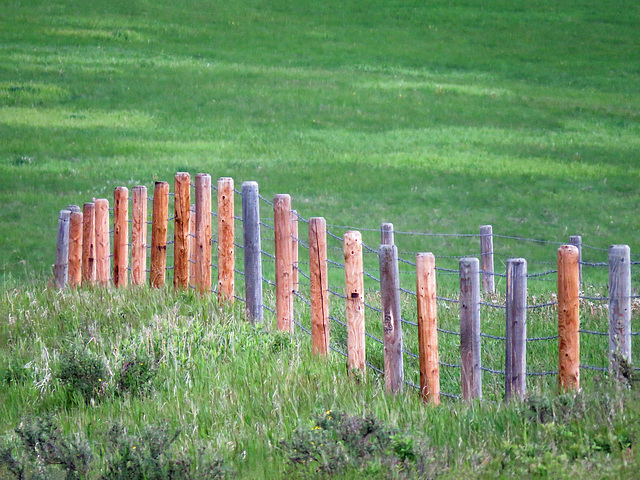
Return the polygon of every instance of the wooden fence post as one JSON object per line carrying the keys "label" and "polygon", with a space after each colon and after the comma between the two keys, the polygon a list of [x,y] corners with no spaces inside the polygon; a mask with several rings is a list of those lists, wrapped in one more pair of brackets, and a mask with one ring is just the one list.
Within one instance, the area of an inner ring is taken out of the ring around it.
{"label": "wooden fence post", "polygon": [[310,282],[311,323],[312,351],[314,355],[329,355],[330,334],[328,295],[328,273],[326,227],[326,220],[321,217],[314,217],[309,220],[309,248]]}
{"label": "wooden fence post", "polygon": [[196,175],[195,188],[196,214],[196,271],[195,282],[197,291],[202,294],[211,292],[211,178],[209,174],[200,173]]}
{"label": "wooden fence post", "polygon": [[610,372],[620,379],[623,363],[631,364],[631,269],[630,248],[626,245],[612,245],[609,250],[609,358]]}
{"label": "wooden fence post", "polygon": [[[292,292],[299,292],[299,273],[298,269],[299,261],[299,229],[298,214],[296,210],[291,210],[291,219],[292,261]],[[292,300],[296,296],[292,295]]]}
{"label": "wooden fence post", "polygon": [[435,258],[432,253],[418,253],[416,257],[417,293],[418,334],[419,348],[420,380],[420,390],[423,401],[436,405],[440,405],[440,381],[437,324],[436,281]]}
{"label": "wooden fence post", "polygon": [[361,233],[357,231],[349,231],[344,234],[345,275],[346,293],[347,346],[347,367],[349,371],[357,369],[364,372],[366,358],[364,300],[364,272],[362,250],[362,240]]}
{"label": "wooden fence post", "polygon": [[526,393],[526,357],[527,319],[527,261],[521,257],[507,260],[506,297],[506,334],[505,377],[505,399],[508,401],[512,399],[523,401]]}
{"label": "wooden fence post", "polygon": [[189,286],[190,258],[190,221],[191,213],[190,209],[191,205],[190,200],[190,174],[186,172],[179,172],[175,174],[174,184],[174,203],[175,211],[174,234],[174,289],[188,290]]}
{"label": "wooden fence post", "polygon": [[476,398],[482,399],[481,355],[480,310],[479,265],[478,258],[462,258],[460,262],[460,334],[462,395],[464,400],[469,401]]}
{"label": "wooden fence post", "polygon": [[125,187],[116,187],[114,191],[114,242],[113,281],[115,287],[126,287],[128,278],[128,203],[128,189]]}
{"label": "wooden fence post", "polygon": [[146,186],[135,186],[132,190],[132,249],[131,274],[132,284],[136,286],[143,286],[146,282],[147,250],[147,213],[148,209],[147,202],[147,190]]}
{"label": "wooden fence post", "polygon": [[276,278],[276,295],[277,329],[284,331],[293,331],[292,293],[293,289],[292,263],[291,218],[291,200],[289,194],[277,194],[274,199],[275,256]]}
{"label": "wooden fence post", "polygon": [[195,203],[190,206],[190,210],[189,239],[189,282],[191,287],[195,288],[196,284],[197,255],[196,254],[197,250],[196,233],[196,212]]}
{"label": "wooden fence post", "polygon": [[392,223],[381,223],[381,245],[394,245],[394,228]]}
{"label": "wooden fence post", "polygon": [[169,185],[167,182],[159,181],[155,183],[152,212],[152,240],[150,272],[150,287],[160,288],[164,286],[166,281],[166,264],[167,242]]}
{"label": "wooden fence post", "polygon": [[243,224],[245,285],[246,307],[249,318],[254,322],[263,322],[262,262],[261,257],[260,212],[258,183],[253,181],[247,181],[242,183],[242,204]]}
{"label": "wooden fence post", "polygon": [[96,264],[95,260],[96,256],[95,247],[95,204],[92,202],[86,202],[83,207],[83,241],[82,274],[82,281],[84,285],[95,285],[96,279]]}
{"label": "wooden fence post", "polygon": [[492,294],[495,293],[494,262],[492,225],[482,225],[480,228],[481,262],[483,292]]}
{"label": "wooden fence post", "polygon": [[579,264],[579,281],[581,286],[582,284],[582,278],[583,280],[582,271],[582,237],[579,235],[573,235],[575,236],[570,236],[569,243],[569,244],[577,247],[578,249],[579,259],[578,258]]}
{"label": "wooden fence post", "polygon": [[106,199],[95,199],[95,240],[96,262],[96,280],[98,285],[102,287],[108,287],[110,278],[110,247],[109,224],[109,201]]}
{"label": "wooden fence post", "polygon": [[54,273],[55,285],[57,289],[62,289],[66,288],[68,281],[68,268],[69,246],[69,226],[71,211],[64,209],[59,212],[58,228],[56,252],[56,255],[54,267]]}
{"label": "wooden fence post", "polygon": [[558,378],[560,391],[565,392],[579,389],[580,365],[580,342],[579,331],[580,327],[579,308],[579,253],[577,247],[570,245],[565,245],[558,248],[558,316],[559,374]]}
{"label": "wooden fence post", "polygon": [[404,380],[403,358],[402,351],[402,326],[400,300],[400,291],[397,247],[393,245],[381,245],[379,249],[380,278],[381,290],[381,304],[383,315],[383,330],[385,385],[387,392],[395,394],[402,392]]}
{"label": "wooden fence post", "polygon": [[227,177],[221,177],[218,181],[218,296],[219,302],[230,304],[234,302],[235,263],[234,242],[234,182],[233,178]]}
{"label": "wooden fence post", "polygon": [[82,283],[82,262],[83,240],[83,215],[77,206],[77,210],[71,211],[70,217],[69,236],[69,251],[68,274],[68,283],[71,288],[77,288]]}

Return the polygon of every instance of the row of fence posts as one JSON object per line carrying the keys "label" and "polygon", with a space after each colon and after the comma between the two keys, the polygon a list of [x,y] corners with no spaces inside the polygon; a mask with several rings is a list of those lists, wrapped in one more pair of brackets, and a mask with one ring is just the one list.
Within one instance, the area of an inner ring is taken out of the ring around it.
{"label": "row of fence posts", "polygon": [[[110,258],[109,202],[105,198],[86,203],[82,209],[74,205],[60,212],[54,275],[57,288],[76,287],[81,284],[126,287],[130,268],[132,285],[146,284],[147,242],[147,189],[143,185],[132,188],[131,245],[129,241],[128,189],[119,186],[114,190],[113,269],[110,279]],[[175,175],[174,289],[187,289],[192,285],[201,295],[211,292],[211,177],[204,173],[195,177],[195,208],[190,201],[191,182],[189,173],[181,172]],[[460,337],[462,398],[470,400],[482,397],[481,334],[480,318],[481,289],[492,294],[495,290],[493,267],[493,235],[491,226],[485,225],[480,229],[481,258],[462,258],[459,263],[460,287]],[[562,391],[579,389],[581,238],[576,236],[558,249],[558,303],[559,387]],[[385,385],[390,393],[402,392],[404,383],[402,328],[398,256],[393,236],[393,224],[387,223],[381,226],[381,245],[379,249]],[[507,260],[506,279],[506,340],[505,399],[523,399],[526,392],[527,261],[521,257]],[[431,253],[417,253],[416,271],[420,382],[420,391],[425,401],[435,404],[440,402],[435,256]],[[294,331],[293,299],[297,291],[298,235],[298,218],[287,193],[274,196],[276,320],[278,330]],[[618,375],[622,361],[631,362],[631,291],[630,248],[614,244],[609,251],[609,358],[611,371]],[[348,370],[364,370],[366,365],[364,279],[362,237],[359,231],[348,231],[343,236],[345,282]],[[330,351],[329,299],[326,220],[315,216],[308,221],[311,331],[313,354],[328,355]],[[261,224],[258,185],[252,181],[241,184],[246,306],[248,318],[255,322],[263,321]],[[217,292],[219,301],[231,303],[234,299],[234,184],[231,178],[223,177],[218,180],[218,275]],[[165,285],[166,277],[169,183],[156,181],[153,198],[151,251],[149,285],[159,288]],[[131,248],[131,268],[129,264],[129,244]]]}

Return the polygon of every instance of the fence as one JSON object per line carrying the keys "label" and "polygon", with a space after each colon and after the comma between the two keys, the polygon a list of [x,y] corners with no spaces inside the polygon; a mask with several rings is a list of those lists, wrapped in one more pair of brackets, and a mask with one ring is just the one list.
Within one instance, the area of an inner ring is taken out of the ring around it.
{"label": "fence", "polygon": [[[386,391],[397,394],[406,386],[418,389],[426,402],[438,404],[441,396],[469,400],[483,397],[482,377],[487,374],[503,377],[505,399],[523,399],[529,378],[557,376],[560,391],[580,389],[580,370],[626,375],[631,362],[631,318],[632,305],[631,280],[632,261],[629,246],[615,245],[606,250],[582,244],[581,237],[573,235],[567,244],[493,234],[491,225],[482,225],[478,234],[438,234],[395,231],[389,222],[374,230],[326,224],[324,217],[305,218],[291,208],[290,195],[276,194],[272,202],[260,195],[257,182],[243,182],[241,191],[235,190],[233,179],[222,177],[214,187],[208,174],[197,174],[193,184],[188,173],[176,174],[173,194],[167,182],[156,182],[152,198],[148,198],[146,186],[133,187],[130,200],[127,187],[116,187],[111,211],[108,199],[99,199],[60,211],[54,276],[57,288],[75,288],[82,285],[122,288],[129,284],[163,288],[172,270],[174,289],[192,289],[204,295],[215,294],[221,303],[244,302],[249,320],[263,322],[265,309],[275,315],[277,329],[292,332],[295,325],[311,336],[313,354],[324,356],[332,352],[346,357],[348,371],[370,369],[384,376]],[[479,243],[478,253],[456,256],[440,256],[419,252],[406,259],[396,245],[395,236],[459,238]],[[503,240],[550,246],[557,250],[557,262],[540,262],[547,270],[529,274],[527,260],[496,251],[493,242]],[[557,370],[533,371],[527,370],[527,344],[557,341]],[[580,341],[586,337],[609,338],[607,366],[580,364]],[[539,336],[527,337],[527,315],[557,308],[557,331]],[[583,268],[608,269],[608,295],[589,296],[582,293]],[[581,328],[580,304],[608,308],[609,332]],[[557,298],[529,305],[528,280],[557,281]],[[504,342],[504,369],[487,367],[483,361],[483,341]],[[459,294],[456,299],[436,295],[436,277],[459,276]],[[440,390],[441,368],[459,372],[460,394]],[[438,340],[459,343],[460,361],[439,358]],[[481,317],[504,313],[504,332],[487,333],[488,321],[481,325]],[[459,331],[439,325],[439,320],[455,306],[458,310]],[[608,253],[608,262],[582,261],[582,252]],[[401,313],[412,298],[415,306],[415,323]],[[363,241],[363,234],[381,236],[378,250]],[[494,258],[506,257],[506,273],[494,272]],[[506,282],[504,304],[496,293],[496,278]],[[235,196],[242,198],[242,217],[235,216]],[[367,338],[370,352],[378,345],[383,354],[367,359]],[[436,262],[457,262],[457,268],[436,267]],[[329,282],[340,276],[345,280],[342,290]],[[212,192],[217,192],[217,211],[212,211]],[[263,208],[273,209],[273,217],[260,216]],[[365,324],[366,311],[379,320]],[[212,246],[217,245],[217,265],[212,258]],[[217,284],[212,286],[212,269],[217,270]],[[296,310],[308,310],[309,314],[296,318]],[[332,297],[345,307],[337,308],[329,302]],[[299,249],[308,250],[308,256],[301,260]],[[245,280],[236,288],[236,273]],[[341,237],[328,229],[345,231]],[[300,223],[309,226],[301,235]],[[244,259],[242,271],[235,262]],[[149,226],[151,230],[151,243],[147,243]],[[149,203],[152,211],[150,220],[147,215]],[[112,213],[113,229],[108,223]]]}

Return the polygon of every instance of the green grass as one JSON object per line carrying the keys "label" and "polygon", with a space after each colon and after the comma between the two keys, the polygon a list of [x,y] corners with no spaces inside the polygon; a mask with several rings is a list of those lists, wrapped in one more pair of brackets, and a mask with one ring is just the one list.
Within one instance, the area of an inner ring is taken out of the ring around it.
{"label": "green grass", "polygon": [[[118,438],[122,447],[181,431],[165,456],[200,468],[218,457],[242,478],[293,476],[291,444],[313,433],[314,419],[328,410],[356,415],[373,414],[384,428],[394,429],[393,452],[406,451],[403,434],[412,441],[428,477],[633,477],[638,468],[638,392],[622,390],[592,372],[583,371],[583,394],[556,397],[553,377],[531,378],[526,403],[503,405],[500,377],[485,374],[485,404],[468,406],[447,402],[439,409],[425,408],[412,390],[398,397],[385,396],[380,379],[371,374],[360,380],[346,377],[341,357],[318,363],[310,357],[308,341],[301,333],[292,341],[271,331],[271,323],[257,330],[245,324],[240,309],[221,312],[209,302],[191,296],[145,290],[56,293],[44,287],[54,259],[57,212],[71,203],[80,204],[94,197],[112,198],[113,187],[171,181],[176,171],[200,172],[259,182],[264,197],[288,192],[302,217],[324,216],[330,224],[376,229],[386,221],[402,232],[477,233],[481,224],[493,224],[494,233],[563,242],[578,233],[586,244],[585,261],[606,261],[607,245],[625,243],[638,252],[640,156],[640,72],[637,60],[638,3],[625,0],[614,5],[592,1],[476,2],[324,1],[169,2],[165,1],[6,1],[0,14],[0,257],[2,293],[0,304],[0,430],[17,442],[15,427],[31,425],[28,415],[50,415],[66,436],[96,447],[88,478],[99,478],[115,458],[109,433],[116,423],[128,430]],[[434,251],[440,267],[457,268],[454,256],[478,253],[478,238],[395,235],[405,259],[418,251]],[[109,376],[98,383],[93,404],[70,390],[60,367],[77,348],[104,362]],[[509,255],[528,258],[530,273],[553,269],[557,245],[498,237],[495,242],[498,270]],[[117,390],[124,367],[137,353],[153,360],[153,390],[145,396]],[[557,343],[553,342],[528,343],[531,370],[554,370]],[[583,336],[583,362],[604,367],[606,344],[601,337]],[[530,311],[530,335],[552,336],[555,313],[552,309]],[[554,288],[553,276],[530,279],[531,303],[546,301]],[[583,328],[604,331],[606,310],[583,303]],[[504,356],[501,343],[484,339],[483,364],[500,370]],[[589,293],[606,295],[606,270],[584,268]],[[483,331],[503,335],[503,313],[483,307]],[[453,336],[441,336],[441,360],[455,364],[459,350]],[[457,309],[440,306],[440,325],[455,329]],[[442,370],[443,390],[458,393],[457,371]],[[441,275],[438,294],[455,296],[455,276]],[[364,242],[376,248],[379,233],[363,229]],[[368,358],[379,367],[382,351],[371,343]],[[413,275],[404,263],[402,285],[413,290]],[[340,242],[331,239],[332,259],[340,260]],[[417,382],[415,366],[407,361],[407,379]],[[415,333],[406,328],[407,346],[415,350]],[[376,257],[366,254],[366,267],[376,273]],[[407,298],[402,311],[409,319],[416,313]],[[358,478],[364,471],[352,465],[344,476]],[[342,275],[336,268],[330,280],[339,289]],[[303,305],[299,304],[299,321],[309,321]],[[345,334],[336,326],[333,339],[343,342]],[[340,317],[341,303],[335,300],[332,313]],[[270,207],[263,205],[262,217],[271,217]]]}
{"label": "green grass", "polygon": [[[89,447],[94,454],[82,478],[101,478],[123,453],[111,449],[114,425],[127,432],[119,441],[146,452],[156,443],[168,442],[175,431],[179,434],[160,459],[189,461],[195,474],[216,458],[229,476],[243,478],[304,478],[305,467],[296,468],[293,459],[303,455],[292,446],[314,448],[310,440],[328,441],[315,427],[331,411],[338,419],[341,411],[354,417],[372,416],[382,430],[392,432],[392,450],[417,458],[384,471],[384,453],[376,453],[372,462],[360,468],[348,463],[344,478],[358,478],[366,471],[373,478],[412,478],[420,472],[428,478],[491,478],[517,475],[529,478],[568,478],[579,473],[593,478],[632,477],[639,463],[638,393],[583,370],[583,393],[557,396],[555,382],[529,378],[527,401],[503,404],[501,376],[485,375],[485,402],[468,406],[446,398],[438,409],[422,404],[416,391],[408,387],[400,396],[385,395],[383,380],[371,371],[359,378],[347,376],[344,358],[334,353],[326,360],[311,357],[309,337],[300,330],[292,337],[274,332],[272,319],[257,328],[247,323],[240,308],[221,309],[209,301],[190,294],[175,294],[167,290],[132,289],[127,291],[86,290],[62,293],[37,285],[4,291],[0,300],[0,314],[8,320],[0,325],[0,427],[3,446],[14,441],[13,456],[20,459],[14,431],[29,429],[34,418],[50,418],[62,432],[48,442]],[[546,360],[553,369],[555,342],[528,344],[529,368],[535,369]],[[450,336],[440,335],[441,360],[455,362],[459,349]],[[499,369],[501,355],[495,341],[483,339],[484,361]],[[590,363],[602,357],[603,347],[587,340],[582,346],[583,361]],[[459,390],[459,372],[442,368],[442,390]],[[553,311],[531,318],[531,333],[538,333],[553,320]],[[122,377],[127,370],[140,381],[139,387],[122,388]],[[377,346],[368,340],[368,357],[375,365],[381,361]],[[500,322],[498,318],[485,318],[486,332],[498,333]],[[601,321],[606,311],[585,312],[585,322]],[[451,329],[449,313],[441,306],[440,324]],[[406,328],[407,348],[415,348],[414,332]],[[407,378],[416,381],[414,364],[406,362]],[[133,370],[130,361],[134,358],[148,366]],[[341,333],[334,323],[332,335],[339,344]],[[0,469],[2,476],[9,476],[5,463]],[[299,310],[301,321],[308,322],[303,310]],[[376,334],[376,321],[367,325]],[[322,463],[310,462],[311,471]]]}
{"label": "green grass", "polygon": [[[637,191],[639,155],[637,37],[638,6],[629,0],[612,6],[590,1],[555,2],[538,1],[522,6],[506,2],[367,2],[263,2],[258,0],[211,5],[207,2],[83,2],[7,2],[0,17],[0,167],[0,261],[4,280],[49,272],[53,259],[57,211],[70,203],[82,203],[94,197],[111,197],[114,186],[150,185],[157,179],[170,181],[177,170],[235,177],[238,186],[244,180],[257,180],[265,196],[288,192],[302,216],[325,216],[329,223],[375,228],[383,221],[392,221],[398,230],[476,234],[479,224],[493,224],[495,233],[561,241],[580,233],[585,243],[601,247],[624,242],[637,251]],[[403,251],[433,250],[437,255],[462,254],[460,245],[409,237],[400,239]],[[537,261],[554,261],[554,252],[505,247],[502,251]]]}

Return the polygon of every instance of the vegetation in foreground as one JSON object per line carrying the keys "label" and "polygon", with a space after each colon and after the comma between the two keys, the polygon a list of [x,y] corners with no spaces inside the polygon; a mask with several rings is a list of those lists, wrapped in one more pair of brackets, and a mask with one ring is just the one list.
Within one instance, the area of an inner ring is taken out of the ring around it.
{"label": "vegetation in foreground", "polygon": [[490,478],[501,477],[548,478],[634,478],[640,464],[640,398],[633,382],[618,385],[605,377],[595,378],[578,394],[560,395],[552,389],[532,392],[523,403],[487,402],[469,405],[446,399],[437,409],[423,404],[414,390],[395,397],[385,395],[382,379],[371,373],[359,377],[346,375],[343,359],[334,354],[328,359],[312,359],[308,337],[302,333],[292,336],[272,331],[270,320],[255,327],[244,321],[241,308],[225,309],[192,294],[139,289],[125,291],[83,290],[62,293],[34,285],[21,289],[4,289],[0,302],[0,433],[0,477],[5,478],[173,479],[220,478],[361,478]]}

